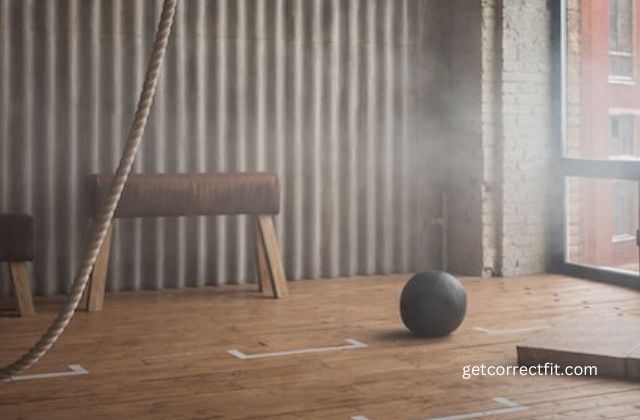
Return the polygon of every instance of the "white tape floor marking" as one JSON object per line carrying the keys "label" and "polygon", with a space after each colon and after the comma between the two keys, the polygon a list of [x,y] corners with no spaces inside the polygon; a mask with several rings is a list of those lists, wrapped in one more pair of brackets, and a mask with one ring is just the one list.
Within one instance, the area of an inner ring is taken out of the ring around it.
{"label": "white tape floor marking", "polygon": [[460,420],[478,418],[512,413],[527,410],[528,408],[506,398],[500,397],[496,397],[492,400],[505,407],[494,409],[453,415],[437,417],[430,417],[424,420]]}
{"label": "white tape floor marking", "polygon": [[359,415],[355,416],[352,416],[351,419],[354,420],[369,420],[369,418],[365,416]]}
{"label": "white tape floor marking", "polygon": [[528,332],[536,331],[551,328],[547,325],[542,326],[522,328],[502,329],[493,329],[481,327],[473,327],[474,330],[485,333],[491,335],[495,335],[515,333]]}
{"label": "white tape floor marking", "polygon": [[294,350],[268,353],[246,354],[236,349],[233,349],[226,351],[230,354],[240,359],[245,360],[262,358],[283,356],[299,354],[345,350],[363,348],[369,347],[367,345],[354,339],[349,338],[344,341],[350,344],[339,346]]}
{"label": "white tape floor marking", "polygon": [[79,364],[68,365],[69,370],[71,371],[36,374],[20,375],[16,375],[12,376],[8,379],[4,379],[3,382],[19,381],[24,380],[43,379],[68,376],[85,375],[90,373]]}

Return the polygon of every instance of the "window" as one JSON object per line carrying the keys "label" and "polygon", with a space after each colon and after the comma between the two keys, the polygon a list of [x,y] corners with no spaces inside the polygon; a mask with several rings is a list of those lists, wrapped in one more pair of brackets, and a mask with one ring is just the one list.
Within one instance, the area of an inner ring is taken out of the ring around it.
{"label": "window", "polygon": [[611,140],[610,148],[610,157],[634,157],[635,129],[635,117],[632,115],[612,115],[610,118]]}
{"label": "window", "polygon": [[632,80],[634,75],[633,54],[633,36],[634,32],[633,23],[633,4],[632,0],[609,0],[609,47],[610,75],[610,80]]}
{"label": "window", "polygon": [[639,249],[634,239],[640,223],[638,184],[640,180],[640,126],[640,84],[636,83],[636,48],[640,41],[640,34],[636,29],[636,15],[640,0],[560,0],[558,40],[562,43],[556,51],[559,78],[557,110],[559,116],[556,130],[563,143],[558,161],[558,189],[552,191],[561,208],[553,210],[553,223],[563,222],[563,228],[553,232],[553,261],[560,271],[568,274],[637,287],[639,283]]}
{"label": "window", "polygon": [[638,271],[638,249],[635,242],[635,233],[639,226],[638,183],[631,180],[573,176],[565,177],[566,194],[565,211],[565,261],[574,264],[605,269]]}
{"label": "window", "polygon": [[637,211],[638,207],[637,200],[637,188],[634,182],[622,181],[617,181],[614,183],[613,198],[613,236],[613,240],[618,241],[634,239],[635,231],[637,224]]}

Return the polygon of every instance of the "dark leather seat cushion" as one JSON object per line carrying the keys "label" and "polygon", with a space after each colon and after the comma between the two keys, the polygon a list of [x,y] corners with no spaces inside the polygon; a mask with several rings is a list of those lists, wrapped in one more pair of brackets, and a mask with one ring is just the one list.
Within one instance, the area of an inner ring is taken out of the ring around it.
{"label": "dark leather seat cushion", "polygon": [[0,214],[0,261],[31,261],[34,257],[34,221],[32,216],[24,214]]}
{"label": "dark leather seat cushion", "polygon": [[[253,173],[192,173],[170,174],[132,174],[125,185],[122,196],[115,214],[117,218],[237,214],[277,214],[280,209],[280,193],[278,175],[270,172]],[[94,212],[96,214],[104,198],[108,193],[112,178],[110,174],[89,175],[89,180]]]}

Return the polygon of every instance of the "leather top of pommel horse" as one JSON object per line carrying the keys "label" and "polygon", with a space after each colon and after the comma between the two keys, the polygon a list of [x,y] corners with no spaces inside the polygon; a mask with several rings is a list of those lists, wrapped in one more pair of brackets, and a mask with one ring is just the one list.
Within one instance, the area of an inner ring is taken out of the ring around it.
{"label": "leather top of pommel horse", "polygon": [[35,246],[34,241],[34,220],[32,216],[24,214],[0,214],[0,262],[5,261],[32,261],[34,258],[34,250]]}
{"label": "leather top of pommel horse", "polygon": [[[280,213],[280,188],[277,174],[269,172],[247,172],[239,173],[221,172],[219,173],[187,173],[173,174],[159,173],[131,174],[124,188],[120,202],[115,213],[115,217],[122,218],[181,216],[198,215],[253,214],[270,215]],[[89,183],[94,205],[92,212],[96,213],[108,192],[113,174],[94,174],[89,176]]]}

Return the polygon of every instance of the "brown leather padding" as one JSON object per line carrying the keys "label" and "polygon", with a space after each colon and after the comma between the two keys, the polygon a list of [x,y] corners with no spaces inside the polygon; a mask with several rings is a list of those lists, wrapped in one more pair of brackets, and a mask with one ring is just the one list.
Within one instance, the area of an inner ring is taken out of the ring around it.
{"label": "brown leather padding", "polygon": [[34,221],[32,216],[24,214],[0,214],[0,261],[31,261],[34,257]]}
{"label": "brown leather padding", "polygon": [[[115,217],[122,218],[202,215],[259,214],[278,214],[280,209],[280,192],[277,174],[265,172],[255,173],[192,173],[170,174],[132,174],[125,185],[120,202],[116,210]],[[88,176],[92,192],[94,214],[98,211],[103,199],[108,193],[112,177],[112,174],[98,174]]]}

